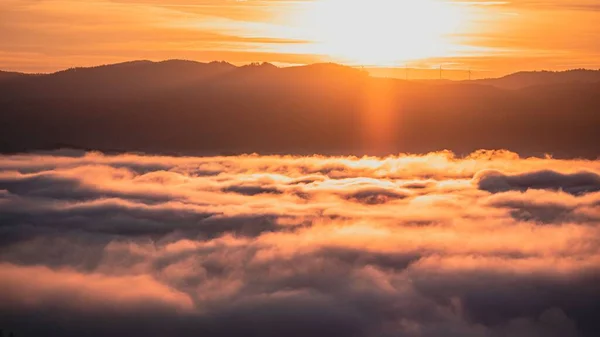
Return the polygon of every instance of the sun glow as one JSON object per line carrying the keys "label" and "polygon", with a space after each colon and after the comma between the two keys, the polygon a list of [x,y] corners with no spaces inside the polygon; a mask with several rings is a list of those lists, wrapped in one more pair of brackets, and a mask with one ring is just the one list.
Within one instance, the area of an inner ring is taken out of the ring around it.
{"label": "sun glow", "polygon": [[452,42],[452,38],[466,23],[466,12],[463,5],[443,0],[321,0],[305,3],[302,9],[296,12],[294,20],[309,40],[313,42],[310,47],[313,53],[332,56],[336,61],[360,64],[381,65],[394,65],[404,61],[436,57],[445,57],[458,51],[461,47]]}

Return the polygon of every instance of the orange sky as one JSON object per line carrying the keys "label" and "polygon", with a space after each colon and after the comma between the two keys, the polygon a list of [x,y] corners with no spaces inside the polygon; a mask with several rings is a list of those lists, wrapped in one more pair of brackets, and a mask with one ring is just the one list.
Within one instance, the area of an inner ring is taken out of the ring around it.
{"label": "orange sky", "polygon": [[[0,69],[30,72],[48,72],[70,67],[111,63],[135,59],[157,60],[179,58],[202,61],[225,60],[236,64],[263,61],[285,64],[299,64],[330,61],[354,65],[396,67],[435,68],[444,63],[444,68],[473,69],[477,77],[498,75],[519,70],[585,68],[600,68],[600,4],[595,0],[527,0],[501,1],[451,0],[158,0],[1,0],[0,5]],[[467,76],[465,71],[454,76]]]}

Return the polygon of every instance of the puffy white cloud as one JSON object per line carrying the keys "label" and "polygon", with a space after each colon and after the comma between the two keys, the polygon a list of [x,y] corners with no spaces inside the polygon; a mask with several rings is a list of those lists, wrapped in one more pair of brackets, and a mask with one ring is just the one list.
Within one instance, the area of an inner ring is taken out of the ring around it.
{"label": "puffy white cloud", "polygon": [[595,336],[600,330],[594,315],[600,308],[600,194],[598,190],[599,162],[526,158],[502,152],[478,152],[464,159],[448,153],[380,158],[242,156],[197,158],[57,152],[0,157],[0,326],[25,335],[52,336],[126,334],[146,335],[277,336]]}

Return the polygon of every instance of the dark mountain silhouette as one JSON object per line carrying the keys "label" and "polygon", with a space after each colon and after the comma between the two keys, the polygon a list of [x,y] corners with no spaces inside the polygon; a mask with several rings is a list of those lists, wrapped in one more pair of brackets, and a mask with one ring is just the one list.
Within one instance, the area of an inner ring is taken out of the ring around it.
{"label": "dark mountain silhouette", "polygon": [[160,62],[137,61],[87,68],[74,68],[39,77],[32,81],[30,78],[21,78],[17,81],[12,81],[8,89],[11,94],[22,97],[36,96],[55,97],[102,97],[106,95],[124,96],[159,90],[167,90],[192,85],[196,82],[207,80],[213,77],[221,75],[237,67],[225,62],[200,63],[191,61],[173,60]]}
{"label": "dark mountain silhouette", "polygon": [[15,72],[11,72],[1,71],[0,69],[0,81],[11,80],[28,76],[33,76],[31,75]]}
{"label": "dark mountain silhouette", "polygon": [[436,84],[370,77],[361,70],[334,64],[317,64],[308,66],[281,68],[268,64],[253,64],[240,68],[224,62],[202,63],[187,61],[169,61],[161,62],[138,61],[90,68],[78,68],[40,76],[17,76],[0,82],[0,150],[7,152],[70,147],[111,151],[133,151],[202,154],[236,153],[245,152],[300,154],[385,154],[401,152],[419,153],[447,149],[463,154],[479,149],[507,149],[529,155],[549,153],[562,157],[598,157],[600,152],[600,82],[571,80],[576,73],[558,73],[568,76],[566,81],[549,80],[547,84],[507,90],[479,81],[464,83]]}
{"label": "dark mountain silhouette", "polygon": [[525,72],[514,73],[500,78],[490,79],[484,79],[471,81],[471,83],[489,85],[505,89],[519,89],[533,86],[555,84],[595,83],[600,82],[600,70],[575,69],[575,70],[562,71],[558,72],[547,71]]}

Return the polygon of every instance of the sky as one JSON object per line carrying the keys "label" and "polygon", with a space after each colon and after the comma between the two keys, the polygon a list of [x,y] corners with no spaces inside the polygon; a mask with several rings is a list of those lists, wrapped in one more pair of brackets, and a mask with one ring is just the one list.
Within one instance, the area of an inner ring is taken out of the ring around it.
{"label": "sky", "polygon": [[190,59],[200,61],[224,60],[237,64],[264,62],[287,65],[321,62],[337,62],[357,66],[432,68],[462,69],[465,77],[469,68],[478,76],[539,69],[600,68],[600,7],[596,0],[522,0],[508,1],[442,0],[136,0],[1,0],[0,5],[0,69],[29,72],[50,72],[74,66],[86,66],[140,59],[158,60],[171,59]]}
{"label": "sky", "polygon": [[600,300],[600,161],[524,158],[507,151],[479,151],[461,159],[449,152],[378,157],[275,156],[173,157],[130,154],[112,155],[71,150],[0,156],[0,327],[16,336],[211,336],[215,337],[338,336],[367,337],[596,337],[600,328],[597,316]]}

